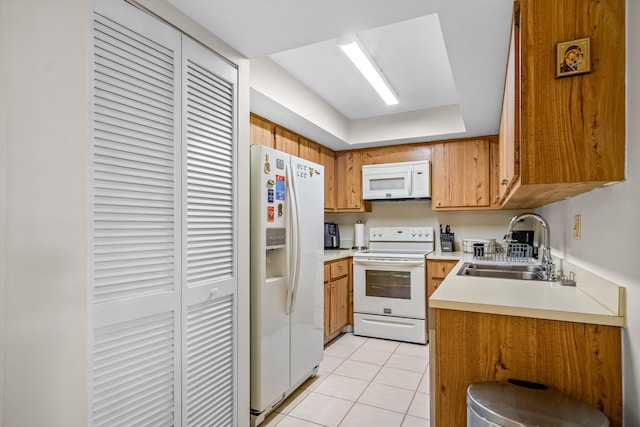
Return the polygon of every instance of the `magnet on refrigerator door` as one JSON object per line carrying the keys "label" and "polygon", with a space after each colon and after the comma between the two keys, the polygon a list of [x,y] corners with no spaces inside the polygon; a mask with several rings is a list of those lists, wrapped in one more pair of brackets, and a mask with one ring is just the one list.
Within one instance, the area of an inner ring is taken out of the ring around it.
{"label": "magnet on refrigerator door", "polygon": [[285,199],[285,177],[280,175],[276,175],[276,200],[280,200],[284,201]]}

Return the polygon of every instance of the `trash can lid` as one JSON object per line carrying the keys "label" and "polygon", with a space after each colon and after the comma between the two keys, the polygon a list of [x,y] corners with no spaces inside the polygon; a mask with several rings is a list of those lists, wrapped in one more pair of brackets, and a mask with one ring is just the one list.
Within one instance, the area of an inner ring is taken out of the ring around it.
{"label": "trash can lid", "polygon": [[600,411],[579,400],[553,389],[549,389],[542,385],[515,380],[507,381],[494,381],[471,384],[467,390],[467,406],[484,419],[505,427],[539,426],[552,427],[556,426],[569,427],[609,427],[609,419]]}

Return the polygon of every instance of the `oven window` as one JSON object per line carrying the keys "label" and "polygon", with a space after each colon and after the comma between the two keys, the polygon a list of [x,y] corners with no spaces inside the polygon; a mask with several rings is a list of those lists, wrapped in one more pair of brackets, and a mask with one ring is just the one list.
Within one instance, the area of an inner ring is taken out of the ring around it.
{"label": "oven window", "polygon": [[371,270],[366,270],[366,296],[402,299],[411,300],[411,272],[399,271]]}

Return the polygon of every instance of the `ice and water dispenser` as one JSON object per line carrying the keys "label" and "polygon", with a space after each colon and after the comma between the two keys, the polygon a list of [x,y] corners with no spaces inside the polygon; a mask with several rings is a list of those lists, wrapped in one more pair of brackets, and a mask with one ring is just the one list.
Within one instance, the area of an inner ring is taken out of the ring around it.
{"label": "ice and water dispenser", "polygon": [[286,276],[286,232],[286,228],[282,227],[266,229],[266,234],[265,275],[267,280]]}

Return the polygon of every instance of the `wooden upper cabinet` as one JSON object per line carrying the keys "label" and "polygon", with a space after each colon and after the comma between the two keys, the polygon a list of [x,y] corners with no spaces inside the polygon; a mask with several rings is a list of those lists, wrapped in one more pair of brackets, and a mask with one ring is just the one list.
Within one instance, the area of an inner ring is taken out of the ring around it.
{"label": "wooden upper cabinet", "polygon": [[431,160],[431,154],[432,146],[428,143],[415,143],[411,144],[406,144],[368,148],[362,149],[362,164],[365,165],[404,162],[426,160]]}
{"label": "wooden upper cabinet", "polygon": [[[505,208],[534,208],[625,179],[625,1],[559,0],[544,3],[537,0],[519,0],[519,11],[515,15],[514,24],[519,42],[513,47],[513,85],[516,101],[514,115],[514,139],[519,135],[519,153],[515,144],[514,158],[520,162],[519,175],[502,203]],[[590,61],[591,69],[589,73],[556,78],[556,72],[559,62],[556,56],[557,43],[590,37]],[[509,75],[507,85],[512,81]]]}
{"label": "wooden upper cabinet", "polygon": [[279,126],[276,126],[275,133],[275,148],[278,150],[294,156],[299,156],[299,146],[298,135],[283,128]]}
{"label": "wooden upper cabinet", "polygon": [[464,140],[435,144],[432,149],[432,179],[431,186],[432,208],[434,210],[449,208],[476,208],[480,207],[489,208],[491,204],[490,191],[491,182],[490,177],[490,138]]}
{"label": "wooden upper cabinet", "polygon": [[[520,137],[519,133],[520,119],[519,115],[520,111],[520,80],[516,78],[520,73],[520,62],[518,56],[520,41],[519,25],[513,24],[511,32],[508,58],[499,133],[499,170],[497,194],[498,201],[502,201],[519,176],[519,162],[518,155],[520,148]],[[517,23],[519,11],[519,3],[515,1],[513,19]]]}
{"label": "wooden upper cabinet", "polygon": [[335,167],[334,151],[320,145],[320,162],[318,162],[324,166],[324,211],[336,211],[336,190]]}
{"label": "wooden upper cabinet", "polygon": [[362,201],[362,150],[350,150],[335,153],[335,163],[336,181],[338,184],[336,190],[336,208],[338,211],[351,212],[369,212],[371,209],[371,203]]}
{"label": "wooden upper cabinet", "polygon": [[271,122],[253,114],[250,114],[250,143],[267,146],[275,149],[275,125]]}
{"label": "wooden upper cabinet", "polygon": [[299,137],[299,157],[320,164],[324,166],[324,211],[335,211],[336,207],[334,159],[334,152],[326,147],[302,137]]}
{"label": "wooden upper cabinet", "polygon": [[312,141],[307,139],[300,136],[299,138],[299,152],[298,156],[306,160],[319,164],[321,164],[321,145]]}

